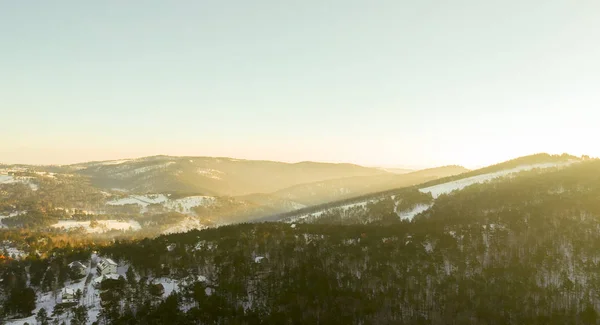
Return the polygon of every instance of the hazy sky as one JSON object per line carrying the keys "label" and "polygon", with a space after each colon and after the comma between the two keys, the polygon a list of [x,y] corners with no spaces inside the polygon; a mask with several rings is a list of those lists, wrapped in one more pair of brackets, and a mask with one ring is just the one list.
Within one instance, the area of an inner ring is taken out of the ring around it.
{"label": "hazy sky", "polygon": [[478,166],[537,152],[600,155],[600,0],[490,1],[312,0],[296,1],[266,0],[121,1],[0,1],[0,163],[62,163],[160,154],[216,156],[293,161],[310,160],[351,162],[368,165],[425,166],[451,164]]}

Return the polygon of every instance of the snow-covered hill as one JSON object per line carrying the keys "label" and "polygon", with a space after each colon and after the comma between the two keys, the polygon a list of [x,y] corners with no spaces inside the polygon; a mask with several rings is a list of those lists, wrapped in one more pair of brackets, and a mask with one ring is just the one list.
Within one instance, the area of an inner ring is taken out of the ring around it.
{"label": "snow-covered hill", "polygon": [[[420,188],[419,191],[423,193],[430,193],[434,199],[438,198],[441,194],[448,194],[454,191],[459,190],[474,184],[487,182],[498,178],[514,176],[517,173],[534,169],[540,169],[565,167],[577,162],[574,160],[563,162],[555,162],[524,165],[508,169],[495,172],[478,175],[436,185],[424,188]],[[400,218],[410,220],[416,215],[425,211],[430,208],[433,204],[428,205],[419,205],[410,210],[399,214]]]}
{"label": "snow-covered hill", "polygon": [[562,167],[570,165],[576,162],[572,160],[570,161],[557,163],[555,162],[524,165],[509,169],[499,171],[465,178],[441,184],[419,189],[422,193],[431,193],[434,199],[438,197],[442,194],[447,194],[455,190],[459,190],[472,184],[481,183],[520,172],[538,168],[541,169],[557,167]]}

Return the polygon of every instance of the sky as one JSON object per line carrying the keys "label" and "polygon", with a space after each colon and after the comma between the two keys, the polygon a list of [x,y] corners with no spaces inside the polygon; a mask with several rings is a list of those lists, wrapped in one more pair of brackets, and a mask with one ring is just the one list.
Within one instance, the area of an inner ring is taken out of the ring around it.
{"label": "sky", "polygon": [[482,166],[537,152],[600,155],[600,112],[600,0],[493,1],[311,0],[297,1],[263,0],[98,1],[0,1],[0,163],[59,164],[155,155],[218,156],[265,160],[348,162],[372,166],[429,166],[457,164],[469,167]]}

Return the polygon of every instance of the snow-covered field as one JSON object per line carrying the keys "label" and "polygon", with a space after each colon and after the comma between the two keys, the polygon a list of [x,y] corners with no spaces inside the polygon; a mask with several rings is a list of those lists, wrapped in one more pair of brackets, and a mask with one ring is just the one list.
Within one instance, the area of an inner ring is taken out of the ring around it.
{"label": "snow-covered field", "polygon": [[71,230],[80,228],[84,228],[87,233],[101,233],[112,230],[135,231],[142,229],[140,225],[137,221],[131,220],[127,221],[109,220],[97,220],[98,226],[94,227],[90,226],[91,221],[60,220],[55,224],[50,227],[57,228],[61,228],[67,230]]}
{"label": "snow-covered field", "polygon": [[169,199],[165,194],[149,194],[147,195],[131,195],[124,198],[113,200],[106,203],[109,205],[119,205],[136,204],[142,207],[142,212],[145,212],[148,205],[153,204],[161,204],[166,209],[175,211],[186,214],[192,214],[192,208],[199,206],[206,206],[214,203],[215,198],[208,196],[191,196],[173,200]]}
{"label": "snow-covered field", "polygon": [[512,174],[537,168],[543,169],[548,168],[566,166],[575,162],[569,160],[569,162],[559,163],[545,163],[526,165],[519,166],[511,169],[508,169],[492,173],[484,174],[466,178],[425,188],[420,189],[418,190],[424,193],[431,193],[434,199],[438,197],[442,194],[447,194],[455,190],[459,190],[471,185],[478,183],[481,183],[492,180],[496,178],[507,176]]}
{"label": "snow-covered field", "polygon": [[31,182],[32,177],[25,177],[21,176],[17,177],[10,175],[5,174],[1,174],[0,177],[0,184],[8,184],[21,183],[29,185],[31,189],[35,191],[36,190],[38,189],[38,185]]}

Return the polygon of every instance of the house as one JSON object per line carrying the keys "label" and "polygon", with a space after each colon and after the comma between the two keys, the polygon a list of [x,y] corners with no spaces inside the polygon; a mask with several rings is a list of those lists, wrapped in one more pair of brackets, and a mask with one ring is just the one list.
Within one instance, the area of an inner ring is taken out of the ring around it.
{"label": "house", "polygon": [[76,303],[77,301],[75,297],[75,290],[71,288],[65,288],[62,290],[61,303]]}
{"label": "house", "polygon": [[106,258],[100,260],[97,266],[97,273],[101,275],[109,274],[113,274],[117,272],[117,268],[118,264],[111,259],[110,258]]}
{"label": "house", "polygon": [[85,265],[78,261],[75,261],[69,264],[69,266],[72,273],[79,276],[83,276],[82,277],[87,275],[87,268]]}
{"label": "house", "polygon": [[92,280],[92,284],[94,288],[98,289],[103,281],[107,279],[118,280],[120,276],[117,274],[107,274],[98,277]]}

